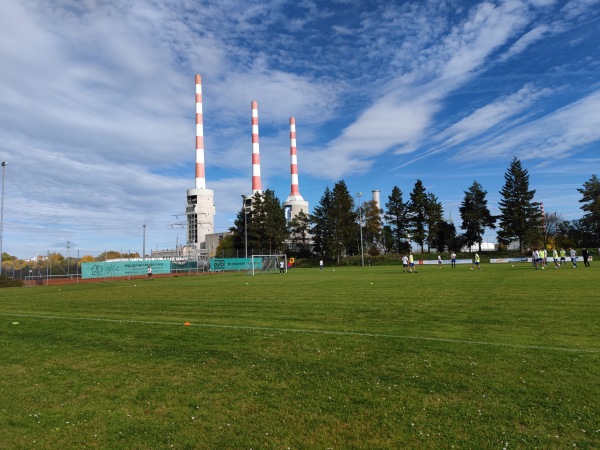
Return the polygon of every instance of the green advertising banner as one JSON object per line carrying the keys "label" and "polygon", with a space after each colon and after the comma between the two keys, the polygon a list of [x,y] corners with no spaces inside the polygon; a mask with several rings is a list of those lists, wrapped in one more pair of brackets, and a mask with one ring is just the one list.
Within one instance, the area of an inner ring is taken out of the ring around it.
{"label": "green advertising banner", "polygon": [[[210,271],[227,271],[252,270],[252,258],[211,258],[210,261]],[[254,267],[257,271],[262,269],[262,259],[257,257],[254,261]]]}
{"label": "green advertising banner", "polygon": [[120,261],[96,262],[82,263],[82,278],[105,278],[112,277],[135,276],[146,275],[148,266],[152,268],[153,274],[168,274],[171,270],[171,264],[170,260],[144,260],[140,261]]}

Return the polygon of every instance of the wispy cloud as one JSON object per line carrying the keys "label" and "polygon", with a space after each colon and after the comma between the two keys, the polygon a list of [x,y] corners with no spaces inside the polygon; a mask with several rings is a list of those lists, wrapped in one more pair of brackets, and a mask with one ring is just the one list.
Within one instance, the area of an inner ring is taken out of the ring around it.
{"label": "wispy cloud", "polygon": [[[184,209],[185,190],[193,185],[194,131],[193,76],[203,75],[207,185],[216,191],[218,230],[228,226],[239,207],[240,194],[250,189],[250,100],[258,100],[264,184],[287,192],[289,167],[288,118],[297,118],[301,181],[312,180],[312,192],[339,178],[382,180],[380,170],[431,158],[443,165],[458,160],[478,161],[477,146],[485,145],[487,158],[502,158],[517,152],[539,167],[549,160],[580,152],[598,140],[596,28],[598,1],[511,0],[492,2],[440,2],[436,0],[392,2],[249,0],[242,9],[238,0],[171,2],[167,0],[79,1],[3,0],[0,4],[0,153],[9,163],[5,229],[12,238],[5,241],[43,250],[43,243],[70,240],[92,249],[94,239],[109,239],[111,231],[120,240],[134,239],[143,221],[163,229]],[[165,247],[174,241],[172,231],[163,233]],[[32,224],[45,230],[33,238]],[[96,233],[86,244],[86,230]]]}
{"label": "wispy cloud", "polygon": [[586,150],[588,145],[600,139],[600,91],[596,91],[586,97],[542,117],[506,131],[500,136],[496,136],[488,140],[482,140],[462,151],[455,158],[460,160],[487,159],[491,158],[496,159],[509,157],[514,155],[525,161],[531,160],[542,161],[555,161]]}

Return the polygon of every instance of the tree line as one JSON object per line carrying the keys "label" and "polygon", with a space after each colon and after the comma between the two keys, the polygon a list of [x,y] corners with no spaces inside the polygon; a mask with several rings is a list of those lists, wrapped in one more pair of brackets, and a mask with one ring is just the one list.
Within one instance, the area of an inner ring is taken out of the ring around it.
{"label": "tree line", "polygon": [[398,186],[394,186],[385,204],[385,209],[380,209],[374,200],[364,201],[354,197],[343,180],[338,181],[331,190],[328,186],[311,214],[301,212],[287,224],[283,205],[271,189],[254,195],[252,209],[242,207],[230,229],[232,235],[223,240],[217,251],[217,255],[232,255],[259,254],[289,253],[302,257],[317,256],[337,261],[346,256],[361,254],[361,242],[363,251],[373,255],[384,253],[405,254],[415,245],[421,253],[452,251],[478,246],[480,252],[485,230],[496,229],[499,249],[505,249],[512,245],[518,246],[520,252],[537,247],[594,247],[600,244],[600,182],[595,174],[580,188],[583,218],[567,222],[559,212],[542,212],[541,204],[534,201],[535,191],[529,187],[529,173],[515,156],[505,172],[498,215],[492,215],[488,206],[487,192],[477,180],[465,191],[459,210],[461,220],[460,229],[444,217],[444,208],[434,193],[427,191],[422,180],[417,179],[412,190],[407,197]]}
{"label": "tree line", "polygon": [[[440,252],[478,245],[480,251],[486,229],[497,229],[498,249],[504,249],[516,242],[520,252],[534,247],[593,248],[600,246],[600,181],[595,174],[578,189],[583,217],[567,222],[559,212],[542,212],[540,203],[534,201],[535,190],[529,188],[529,173],[515,157],[505,172],[498,215],[492,215],[488,207],[487,192],[477,180],[465,191],[459,210],[461,221],[459,230],[450,220],[445,219],[443,205],[432,192],[427,192],[422,180],[417,179],[412,190],[407,197],[398,186],[394,186],[385,204],[385,209],[380,209],[374,201],[361,201],[353,196],[342,179],[331,188],[327,187],[312,214],[301,212],[288,223],[285,219],[284,206],[271,189],[254,195],[252,209],[241,208],[230,230],[232,234],[224,239],[217,250],[219,256],[245,256],[247,247],[248,255],[286,253],[299,257],[316,256],[337,261],[346,256],[361,254],[361,248],[371,256],[385,253],[404,254],[416,245],[422,254],[434,250]],[[27,274],[42,273],[48,265],[51,272],[70,274],[80,262],[101,261],[114,258],[139,257],[137,253],[130,255],[108,250],[97,257],[66,258],[57,252],[35,261],[20,260],[6,252],[2,254],[2,275],[23,271]]]}

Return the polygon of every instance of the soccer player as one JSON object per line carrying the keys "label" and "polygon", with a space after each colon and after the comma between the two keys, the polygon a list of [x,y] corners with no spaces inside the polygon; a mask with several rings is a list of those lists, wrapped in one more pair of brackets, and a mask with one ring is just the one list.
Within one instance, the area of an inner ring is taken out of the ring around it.
{"label": "soccer player", "polygon": [[555,266],[556,270],[557,269],[560,267],[559,263],[558,254],[557,250],[554,248],[552,248],[552,255]]}
{"label": "soccer player", "polygon": [[454,268],[456,267],[456,255],[454,251],[452,251],[451,256],[451,267]]}
{"label": "soccer player", "polygon": [[402,258],[403,268],[403,272],[408,272],[409,265],[408,264],[408,256],[406,255],[405,254]]}
{"label": "soccer player", "polygon": [[[481,270],[480,263],[480,257],[477,252],[476,254],[475,252],[474,264],[472,265],[477,266],[478,269]],[[473,266],[472,267],[473,269]]]}
{"label": "soccer player", "polygon": [[438,256],[438,268],[441,268],[442,266],[442,258],[440,253]]}
{"label": "soccer player", "polygon": [[414,262],[414,258],[412,252],[412,250],[409,255],[409,273],[414,271],[414,273],[417,273]]}
{"label": "soccer player", "polygon": [[564,249],[562,247],[560,250],[560,264],[561,266],[566,264],[566,253]]}
{"label": "soccer player", "polygon": [[572,248],[570,248],[570,256],[573,267],[573,268],[577,268],[577,256],[576,251]]}

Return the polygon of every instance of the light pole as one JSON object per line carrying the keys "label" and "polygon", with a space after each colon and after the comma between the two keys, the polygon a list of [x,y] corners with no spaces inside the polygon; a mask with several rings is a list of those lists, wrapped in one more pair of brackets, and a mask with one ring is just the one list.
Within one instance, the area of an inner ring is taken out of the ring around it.
{"label": "light pole", "polygon": [[2,191],[1,195],[0,214],[0,276],[2,273],[2,258],[3,250],[2,246],[3,240],[3,218],[4,196],[4,190],[5,168],[8,162],[4,161],[2,163]]}
{"label": "light pole", "polygon": [[355,195],[358,197],[359,203],[359,221],[360,235],[361,257],[361,262],[363,268],[364,266],[364,248],[363,243],[362,222],[362,204],[361,197],[363,196],[363,192],[359,192]]}
{"label": "light pole", "polygon": [[145,249],[146,231],[146,224],[143,224],[143,252],[142,259],[145,260]]}
{"label": "light pole", "polygon": [[247,214],[246,203],[246,199],[244,195],[242,195],[243,202],[244,220],[245,243],[245,258],[247,261],[247,252],[248,248],[247,239]]}

